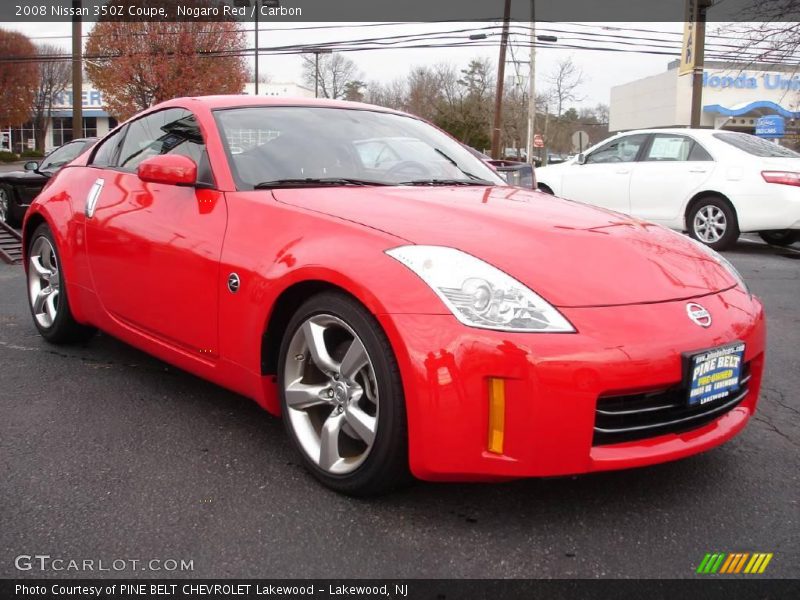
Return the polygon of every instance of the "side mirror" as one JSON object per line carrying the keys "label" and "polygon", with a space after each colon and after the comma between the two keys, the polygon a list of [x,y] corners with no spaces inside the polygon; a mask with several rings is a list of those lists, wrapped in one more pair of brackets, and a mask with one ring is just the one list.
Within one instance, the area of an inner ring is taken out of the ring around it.
{"label": "side mirror", "polygon": [[139,179],[146,182],[180,186],[192,186],[196,184],[197,176],[197,165],[192,159],[181,155],[158,155],[145,160],[136,168]]}
{"label": "side mirror", "polygon": [[39,167],[39,163],[35,161],[30,161],[25,163],[23,167],[25,171],[36,171]]}
{"label": "side mirror", "polygon": [[583,152],[577,155],[576,161],[578,165],[582,165],[586,163],[586,156]]}

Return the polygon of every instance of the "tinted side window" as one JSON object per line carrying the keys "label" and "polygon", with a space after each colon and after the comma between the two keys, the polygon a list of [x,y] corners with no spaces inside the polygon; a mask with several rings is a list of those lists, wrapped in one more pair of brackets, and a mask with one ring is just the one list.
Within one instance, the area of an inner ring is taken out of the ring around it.
{"label": "tinted side window", "polygon": [[191,158],[198,166],[198,182],[213,184],[207,158],[206,147],[196,118],[190,111],[183,109],[167,109],[147,116],[131,123],[125,136],[119,156],[118,167],[124,171],[135,172],[139,164],[145,160],[154,156],[166,154],[179,154]]}
{"label": "tinted side window", "polygon": [[634,162],[642,145],[646,140],[649,134],[636,134],[615,139],[602,146],[587,156],[586,161],[587,164],[607,163],[630,162]]}
{"label": "tinted side window", "polygon": [[101,142],[95,152],[90,164],[96,167],[107,167],[113,165],[113,160],[123,132],[124,132],[124,127]]}

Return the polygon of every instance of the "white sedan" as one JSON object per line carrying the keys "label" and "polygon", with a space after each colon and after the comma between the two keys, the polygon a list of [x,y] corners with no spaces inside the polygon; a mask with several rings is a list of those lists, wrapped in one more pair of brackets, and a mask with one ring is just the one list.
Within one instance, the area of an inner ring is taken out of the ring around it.
{"label": "white sedan", "polygon": [[537,169],[536,174],[540,190],[562,197],[622,212],[689,233],[692,237],[716,250],[730,247],[742,232],[758,232],[766,242],[779,245],[789,245],[800,240],[800,154],[766,140],[747,134],[721,130],[679,129],[633,131],[615,135],[565,163]]}

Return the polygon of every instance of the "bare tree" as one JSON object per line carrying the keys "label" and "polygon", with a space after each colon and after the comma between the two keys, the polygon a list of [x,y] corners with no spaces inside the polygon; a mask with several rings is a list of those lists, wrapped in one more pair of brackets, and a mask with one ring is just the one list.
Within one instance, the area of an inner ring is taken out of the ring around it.
{"label": "bare tree", "polygon": [[729,37],[739,39],[738,48],[725,54],[720,58],[739,64],[773,63],[798,63],[800,56],[800,0],[759,0],[744,7],[740,22],[723,27],[719,31],[724,33]]}
{"label": "bare tree", "polygon": [[556,116],[560,117],[563,113],[565,105],[570,102],[580,102],[584,97],[579,95],[578,91],[584,82],[584,76],[582,70],[574,64],[571,56],[560,61],[556,66],[547,79],[550,84],[550,95],[556,108]]}
{"label": "bare tree", "polygon": [[407,110],[406,105],[407,89],[406,80],[399,78],[387,84],[383,84],[379,82],[369,82],[366,86],[365,101],[368,103],[386,107],[396,110]]}
{"label": "bare tree", "polygon": [[45,152],[45,139],[51,118],[54,101],[54,97],[64,92],[71,80],[71,64],[67,61],[58,60],[54,58],[64,54],[63,48],[50,44],[39,44],[37,48],[37,54],[42,60],[37,63],[38,69],[38,84],[35,91],[31,109],[31,116],[34,128],[35,147],[38,152]]}
{"label": "bare tree", "polygon": [[[319,54],[319,81],[318,81],[320,96],[325,98],[336,99],[344,98],[348,83],[361,79],[361,74],[355,62],[339,53]],[[312,54],[303,54],[303,81],[313,89],[317,84],[317,69],[316,65],[317,57]]]}

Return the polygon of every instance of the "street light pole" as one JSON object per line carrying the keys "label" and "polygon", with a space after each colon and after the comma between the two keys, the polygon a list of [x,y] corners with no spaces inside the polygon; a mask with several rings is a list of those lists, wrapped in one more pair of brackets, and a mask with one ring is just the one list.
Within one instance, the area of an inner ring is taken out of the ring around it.
{"label": "street light pole", "polygon": [[692,98],[690,124],[690,128],[699,128],[702,114],[702,85],[704,66],[704,51],[706,27],[707,15],[707,10],[711,4],[710,0],[697,0],[698,4],[696,9],[697,19],[695,23],[696,34],[694,47],[695,57],[694,70],[692,76]]}
{"label": "street light pole", "polygon": [[83,137],[82,99],[82,27],[80,14],[81,12],[82,0],[72,0],[73,13],[72,26],[72,90],[73,98],[72,135],[73,139],[78,139]]}

